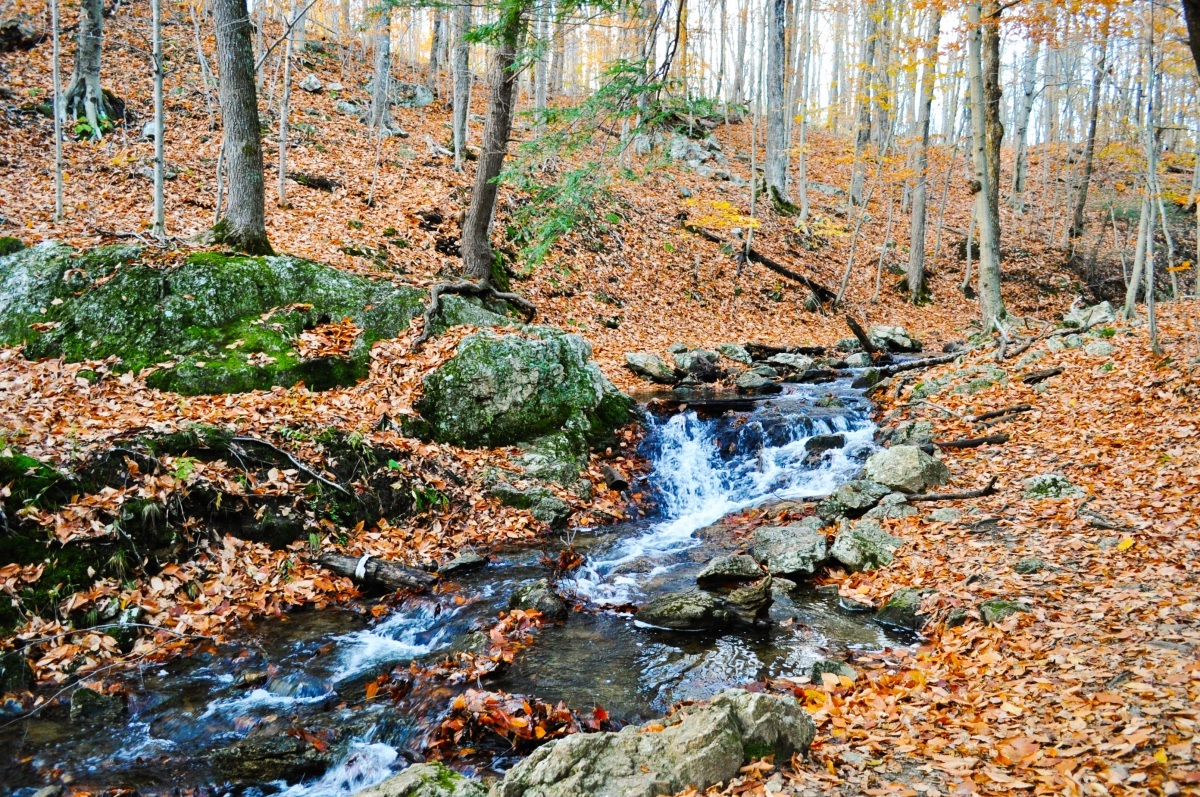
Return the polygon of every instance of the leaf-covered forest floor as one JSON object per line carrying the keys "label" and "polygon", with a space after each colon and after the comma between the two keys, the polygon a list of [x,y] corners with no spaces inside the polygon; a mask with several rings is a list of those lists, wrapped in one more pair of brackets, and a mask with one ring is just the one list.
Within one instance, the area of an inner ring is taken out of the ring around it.
{"label": "leaf-covered forest floor", "polygon": [[[1007,378],[974,394],[946,389],[919,402],[912,388],[960,366],[944,365],[878,394],[885,422],[930,419],[938,440],[1005,432],[1007,444],[944,453],[957,490],[978,487],[997,475],[997,494],[955,504],[963,518],[934,522],[927,504],[918,517],[884,521],[906,544],[890,569],[832,579],[845,597],[878,605],[900,588],[930,589],[923,608],[932,616],[922,645],[859,658],[854,683],[765,685],[797,692],[819,723],[812,757],[776,772],[767,763],[752,768],[727,793],[876,794],[1002,793],[1169,794],[1200,792],[1200,760],[1194,743],[1200,692],[1200,586],[1197,582],[1200,406],[1195,368],[1200,305],[1181,300],[1158,305],[1163,357],[1151,355],[1146,324],[1114,324],[1109,356],[1055,350],[1023,367],[1006,360]],[[623,368],[623,353],[727,341],[827,345],[847,336],[843,313],[867,323],[902,323],[932,351],[968,335],[978,307],[959,292],[965,263],[956,255],[971,213],[964,180],[951,179],[940,258],[932,264],[931,303],[913,308],[891,286],[906,258],[906,224],[897,223],[874,302],[887,207],[878,188],[861,233],[844,310],[827,315],[804,310],[808,291],[681,230],[681,215],[726,237],[750,214],[748,193],[652,157],[634,160],[639,179],[617,183],[611,219],[567,236],[549,261],[513,284],[539,307],[539,320],[584,334],[608,376],[627,391],[645,387]],[[465,548],[535,541],[551,534],[527,513],[500,506],[482,492],[479,473],[506,464],[513,451],[467,451],[374,430],[379,419],[410,415],[421,375],[448,356],[468,330],[455,328],[414,355],[410,336],[375,345],[369,379],[355,387],[313,394],[301,388],[240,395],[186,398],[156,391],[129,374],[85,381],[80,370],[106,370],[104,363],[27,362],[16,350],[0,351],[0,427],[25,453],[62,464],[82,458],[132,429],[167,430],[198,421],[277,441],[288,431],[338,427],[456,474],[461,482],[425,475],[451,501],[398,525],[329,529],[316,547],[394,557],[415,564],[448,558]],[[444,104],[393,113],[409,137],[380,139],[334,106],[340,100],[366,102],[364,57],[342,67],[332,46],[298,71],[346,86],[338,97],[294,90],[289,170],[338,180],[332,194],[289,182],[287,209],[274,207],[278,78],[268,63],[268,230],[275,249],[361,272],[426,286],[458,268],[451,246],[472,180],[424,143],[450,137]],[[152,182],[139,174],[153,150],[137,133],[150,115],[147,8],[134,4],[106,22],[105,77],[139,119],[100,142],[67,142],[66,219],[54,225],[52,124],[30,108],[47,97],[50,45],[0,59],[6,113],[0,138],[1,234],[89,246],[148,230]],[[69,616],[114,596],[143,610],[142,622],[180,634],[220,636],[243,618],[353,597],[354,585],[311,564],[311,541],[282,550],[225,537],[149,578],[103,579],[87,592],[60,597],[59,620],[31,620],[16,640],[41,639],[34,665],[43,680],[61,683],[84,676],[102,684],[117,650],[114,638],[100,633],[63,635]],[[212,220],[219,132],[211,127],[189,19],[173,8],[166,19],[167,103],[167,220],[173,239],[160,259],[171,263]],[[1068,177],[1065,149],[1035,148],[1027,213],[1003,212],[1007,303],[1021,317],[1054,323],[1083,290],[1060,247]],[[854,216],[839,215],[841,199],[814,191],[811,236],[796,232],[791,220],[766,213],[754,233],[755,247],[819,283],[836,288],[850,251]],[[40,520],[63,541],[103,531],[106,512],[127,501],[231,478],[226,463],[206,461],[41,513]],[[850,139],[820,129],[812,132],[809,177],[828,186],[849,184]],[[1095,206],[1135,204],[1126,156],[1106,150],[1094,188]],[[589,502],[569,494],[580,524],[623,516],[624,499],[600,486]],[[747,178],[750,120],[716,129],[733,172]],[[1060,472],[1086,493],[1071,498],[1024,498],[1025,477]],[[146,633],[127,656],[153,658],[189,645],[167,634]],[[980,621],[977,605],[993,597],[1019,601],[1028,609],[991,626]],[[38,568],[0,567],[0,588],[12,591],[39,578]],[[1022,402],[1032,407],[985,430],[968,417]],[[1054,366],[1064,368],[1038,393],[1018,376]],[[950,154],[939,149],[932,159],[935,210]],[[295,491],[297,476],[284,470],[268,475],[264,490]],[[322,453],[313,441],[292,435],[288,445],[319,463]],[[1102,263],[1119,263],[1111,237],[1097,245]],[[1013,566],[1035,556],[1046,568],[1021,576]],[[618,454],[632,468],[633,431]],[[519,197],[504,196],[498,230]],[[991,362],[991,350],[968,355],[968,364]],[[882,171],[900,176],[903,158]],[[594,459],[590,479],[604,485]]]}

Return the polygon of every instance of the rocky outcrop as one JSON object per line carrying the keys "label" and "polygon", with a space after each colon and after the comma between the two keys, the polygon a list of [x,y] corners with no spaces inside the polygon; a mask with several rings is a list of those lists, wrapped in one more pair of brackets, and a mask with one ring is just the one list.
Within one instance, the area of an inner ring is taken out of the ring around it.
{"label": "rocky outcrop", "polygon": [[358,793],[358,797],[485,797],[487,791],[482,785],[468,779],[438,762],[412,765],[375,787]]}
{"label": "rocky outcrop", "polygon": [[903,544],[903,540],[886,533],[875,520],[864,519],[844,528],[837,536],[830,550],[830,556],[845,566],[848,571],[855,572],[877,570],[890,564],[894,558],[894,552]]}
{"label": "rocky outcrop", "polygon": [[889,448],[875,453],[867,461],[864,474],[867,479],[904,493],[920,493],[931,487],[943,484],[949,479],[949,470],[945,465],[916,446],[902,445]]}
{"label": "rocky outcrop", "polygon": [[512,445],[531,441],[548,434],[564,431],[578,434],[593,444],[609,439],[614,429],[629,421],[633,403],[613,386],[591,359],[591,347],[583,338],[548,327],[529,327],[520,334],[499,335],[488,330],[469,336],[459,344],[455,356],[423,379],[424,394],[415,405],[423,421],[423,432],[439,441],[471,447]]}
{"label": "rocky outcrop", "polygon": [[764,565],[771,574],[780,576],[811,575],[827,556],[825,534],[810,525],[795,524],[782,527],[762,527],[755,531],[752,550],[753,557]]}
{"label": "rocky outcrop", "polygon": [[629,727],[615,733],[576,734],[547,744],[513,767],[490,791],[490,797],[656,797],[694,787],[701,790],[732,779],[749,760],[774,754],[776,763],[786,761],[795,753],[805,754],[816,732],[812,721],[794,699],[730,689],[714,698],[708,705],[688,707],[665,721]]}

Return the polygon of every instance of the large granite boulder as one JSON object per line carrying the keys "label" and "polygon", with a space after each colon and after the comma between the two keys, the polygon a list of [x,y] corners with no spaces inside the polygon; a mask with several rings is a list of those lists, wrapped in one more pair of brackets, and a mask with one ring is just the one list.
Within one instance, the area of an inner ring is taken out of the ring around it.
{"label": "large granite boulder", "polygon": [[705,706],[687,707],[669,719],[641,726],[629,726],[616,733],[576,734],[544,745],[514,767],[490,790],[490,797],[656,797],[694,787],[701,790],[732,779],[752,759],[773,755],[776,762],[788,761],[794,753],[805,754],[816,732],[811,720],[795,699],[728,689]]}
{"label": "large granite boulder", "polygon": [[895,551],[903,544],[903,540],[886,533],[875,520],[861,520],[846,528],[838,534],[830,551],[830,555],[852,572],[876,570],[886,566],[893,561]]}
{"label": "large granite boulder", "polygon": [[876,452],[868,460],[865,467],[865,478],[904,493],[920,493],[931,487],[947,483],[950,474],[947,467],[942,463],[916,446],[900,445]]}
{"label": "large granite boulder", "polygon": [[753,557],[764,565],[771,574],[789,577],[799,574],[812,575],[827,556],[825,533],[815,529],[810,525],[794,524],[782,527],[761,527],[755,531],[752,550]]}

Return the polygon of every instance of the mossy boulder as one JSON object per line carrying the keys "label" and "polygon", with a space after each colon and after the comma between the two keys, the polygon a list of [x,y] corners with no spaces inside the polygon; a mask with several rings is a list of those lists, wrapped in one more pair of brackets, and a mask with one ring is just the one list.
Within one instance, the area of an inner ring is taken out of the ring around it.
{"label": "mossy boulder", "polygon": [[632,401],[614,387],[591,360],[591,347],[583,338],[548,327],[530,327],[517,334],[501,335],[489,330],[470,335],[460,343],[454,357],[424,378],[424,395],[415,405],[424,422],[422,432],[439,441],[471,447],[515,445],[563,431],[577,434],[592,444],[599,444],[630,419]]}
{"label": "mossy boulder", "polygon": [[875,621],[883,625],[903,629],[919,633],[928,618],[926,614],[920,612],[921,603],[927,595],[931,594],[933,590],[910,588],[903,588],[893,593],[888,600],[875,615]]}
{"label": "mossy boulder", "polygon": [[893,561],[895,551],[903,544],[903,540],[886,533],[875,520],[862,520],[838,533],[829,555],[852,572],[874,571],[887,566]]}
{"label": "mossy boulder", "polygon": [[[422,307],[424,291],[352,275],[320,263],[287,256],[251,257],[209,253],[195,254],[176,266],[161,268],[142,263],[142,251],[136,246],[109,246],[83,252],[49,241],[0,258],[0,343],[24,346],[28,358],[61,357],[71,362],[116,357],[121,371],[137,371],[158,366],[146,376],[149,386],[186,394],[227,393],[304,383],[313,390],[353,384],[368,375],[370,344],[402,333]],[[348,318],[362,329],[349,354],[304,358],[293,342],[306,329]]]}
{"label": "mossy boulder", "polygon": [[375,787],[361,793],[361,797],[485,797],[487,790],[481,785],[448,768],[439,762],[432,762],[412,765]]}
{"label": "mossy boulder", "polygon": [[992,598],[979,603],[979,610],[981,618],[986,625],[994,625],[1016,614],[1028,611],[1026,606],[1016,601],[999,598]]}

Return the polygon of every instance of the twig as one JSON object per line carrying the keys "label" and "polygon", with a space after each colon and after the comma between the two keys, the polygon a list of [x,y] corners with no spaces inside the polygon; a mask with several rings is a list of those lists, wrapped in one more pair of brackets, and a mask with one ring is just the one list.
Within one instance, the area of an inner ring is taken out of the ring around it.
{"label": "twig", "polygon": [[1036,384],[1054,376],[1062,374],[1064,370],[1062,367],[1057,367],[1027,374],[1021,377],[1021,381],[1030,385]]}
{"label": "twig", "polygon": [[927,493],[908,495],[905,499],[910,503],[916,501],[934,501],[963,500],[988,496],[996,493],[995,484],[999,477],[993,475],[986,486],[979,489],[955,493]]}
{"label": "twig", "polygon": [[244,436],[239,436],[231,439],[231,443],[238,443],[243,444],[252,443],[268,448],[286,459],[296,468],[310,477],[330,488],[338,491],[350,498],[357,498],[347,488],[331,480],[324,477],[286,451],[267,441],[252,437]]}

